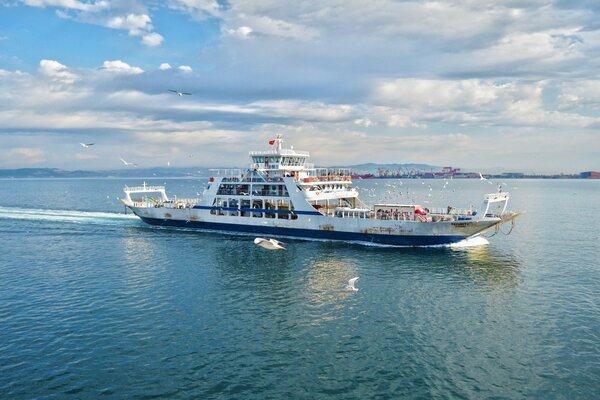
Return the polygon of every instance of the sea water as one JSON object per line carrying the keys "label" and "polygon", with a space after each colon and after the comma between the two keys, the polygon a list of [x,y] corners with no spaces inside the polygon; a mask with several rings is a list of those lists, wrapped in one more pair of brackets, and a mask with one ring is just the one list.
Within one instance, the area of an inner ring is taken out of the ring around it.
{"label": "sea water", "polygon": [[[81,399],[114,398],[141,399],[159,398],[238,399],[296,398],[305,399],[549,398],[596,399],[600,390],[600,181],[568,180],[514,180],[490,183],[477,180],[356,180],[365,202],[419,203],[426,207],[478,207],[485,193],[497,191],[497,183],[511,193],[510,210],[525,210],[508,236],[510,225],[487,240],[445,248],[395,248],[366,246],[343,242],[288,240],[286,251],[269,251],[253,245],[253,237],[151,227],[125,212],[120,200],[123,185],[139,185],[143,179],[0,180],[0,399],[66,398]],[[188,198],[203,192],[207,179],[147,179],[148,184],[166,184],[169,193]],[[357,275],[357,291],[346,291],[347,280]]]}

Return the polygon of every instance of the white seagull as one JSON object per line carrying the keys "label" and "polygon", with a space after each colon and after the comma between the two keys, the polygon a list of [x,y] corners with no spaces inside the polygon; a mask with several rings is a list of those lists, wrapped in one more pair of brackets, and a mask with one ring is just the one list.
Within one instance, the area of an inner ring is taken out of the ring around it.
{"label": "white seagull", "polygon": [[255,238],[254,241],[255,244],[263,248],[270,250],[285,250],[283,243],[274,239]]}
{"label": "white seagull", "polygon": [[132,162],[128,162],[122,158],[119,159],[124,163],[125,166],[132,166],[136,167],[137,165],[137,164]]}
{"label": "white seagull", "polygon": [[186,92],[182,92],[175,90],[169,89],[169,91],[175,93],[179,96],[181,97],[185,95],[193,95],[190,93]]}
{"label": "white seagull", "polygon": [[85,148],[89,148],[89,147],[94,145],[94,143],[79,143],[81,146]]}
{"label": "white seagull", "polygon": [[351,278],[348,282],[348,284],[346,287],[347,290],[355,291],[359,291],[358,290],[355,286],[355,282],[360,278],[358,277],[353,277],[355,278]]}
{"label": "white seagull", "polygon": [[488,183],[493,184],[493,183],[486,178],[482,176],[484,175],[481,174],[481,172],[479,172],[480,180],[484,181],[488,181]]}

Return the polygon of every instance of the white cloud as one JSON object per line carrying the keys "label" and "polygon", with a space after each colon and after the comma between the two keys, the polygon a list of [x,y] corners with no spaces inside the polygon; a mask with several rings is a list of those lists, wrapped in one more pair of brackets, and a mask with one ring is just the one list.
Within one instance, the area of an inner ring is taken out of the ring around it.
{"label": "white cloud", "polygon": [[18,147],[9,150],[5,155],[9,158],[14,158],[19,160],[19,165],[25,165],[38,164],[46,160],[46,157],[43,149],[39,148],[29,147]]}
{"label": "white cloud", "polygon": [[163,36],[157,33],[153,32],[148,34],[143,35],[142,42],[145,45],[152,47],[160,45],[163,41]]}
{"label": "white cloud", "polygon": [[163,41],[163,36],[153,31],[152,19],[147,13],[139,12],[145,10],[145,6],[137,1],[127,2],[115,1],[111,2],[107,1],[85,2],[74,0],[24,0],[24,4],[35,7],[58,7],[56,12],[59,17],[67,19],[73,19],[80,22],[98,25],[113,29],[126,30],[130,36],[142,37],[142,44],[152,47],[160,45]]}
{"label": "white cloud", "polygon": [[347,122],[355,119],[357,111],[354,107],[346,104],[327,104],[320,102],[313,102],[293,100],[275,100],[271,101],[265,101],[251,102],[248,106],[254,113],[272,117],[287,118],[298,120],[309,121]]}
{"label": "white cloud", "polygon": [[536,32],[511,32],[489,47],[471,53],[475,65],[490,66],[498,66],[504,64],[519,64],[527,68],[526,63],[534,62],[540,65],[558,63],[583,58],[582,50],[583,44],[578,37],[578,28],[570,29],[553,30]]}
{"label": "white cloud", "polygon": [[416,122],[411,121],[410,117],[405,115],[393,114],[387,118],[387,126],[394,128],[418,128],[423,129],[427,126],[423,124],[414,123]]}
{"label": "white cloud", "polygon": [[190,66],[184,65],[182,65],[178,67],[178,70],[183,71],[181,72],[187,73],[192,72],[192,68]]}
{"label": "white cloud", "polygon": [[127,74],[139,74],[144,72],[142,68],[132,66],[120,60],[113,60],[111,61],[104,61],[103,64],[102,69],[109,72]]}
{"label": "white cloud", "polygon": [[229,35],[237,37],[242,39],[246,39],[250,36],[253,31],[253,29],[247,26],[243,26],[233,29],[227,29],[225,30]]}
{"label": "white cloud", "polygon": [[376,125],[376,122],[375,122],[368,118],[358,118],[360,119],[355,119],[353,122],[354,124],[368,128],[369,127]]}
{"label": "white cloud", "polygon": [[588,107],[594,109],[600,109],[600,80],[592,79],[586,79],[574,82],[572,81],[568,81],[563,84],[561,88],[561,93],[558,98],[559,102],[559,107],[562,109],[576,109],[580,107]]}
{"label": "white cloud", "polygon": [[[478,126],[525,126],[586,128],[598,124],[600,118],[572,113],[565,113],[548,109],[544,101],[544,91],[547,85],[547,81],[498,83],[491,80],[459,80],[399,79],[379,83],[373,93],[372,100],[380,106],[372,110],[374,114],[387,121],[388,126],[426,128],[425,124],[416,121],[444,122],[452,124]],[[563,102],[575,96],[572,92],[569,97],[563,97]]]}
{"label": "white cloud", "polygon": [[225,31],[238,37],[245,38],[251,34],[255,35],[270,36],[292,39],[303,40],[312,40],[318,38],[319,34],[318,30],[309,26],[301,24],[273,18],[262,15],[240,15],[235,18],[230,23],[234,24],[238,28],[225,28]]}
{"label": "white cloud", "polygon": [[104,0],[92,2],[84,2],[76,0],[23,0],[23,3],[29,6],[36,7],[61,7],[67,9],[81,11],[93,12],[105,9],[110,7],[110,3]]}
{"label": "white cloud", "polygon": [[198,18],[199,19],[203,19],[207,16],[219,16],[221,13],[221,7],[219,3],[215,0],[171,0],[167,3],[171,8],[188,13]]}
{"label": "white cloud", "polygon": [[496,101],[501,94],[511,90],[510,85],[498,84],[492,81],[484,81],[475,79],[457,80],[411,79],[394,79],[380,82],[376,87],[373,94],[373,99],[377,102],[387,105],[406,107],[416,107],[440,109],[446,109],[470,107],[479,107]]}
{"label": "white cloud", "polygon": [[116,16],[107,21],[107,26],[114,29],[123,29],[128,30],[130,35],[135,36],[139,36],[148,31],[152,29],[151,19],[148,15],[144,14],[129,14],[124,17],[122,16]]}
{"label": "white cloud", "polygon": [[159,69],[163,71],[172,69],[171,65],[168,63],[162,63],[161,65],[160,63]]}
{"label": "white cloud", "polygon": [[41,59],[39,66],[39,72],[43,75],[48,77],[55,81],[67,84],[71,84],[75,82],[78,76],[72,72],[64,65],[55,60],[51,60]]}

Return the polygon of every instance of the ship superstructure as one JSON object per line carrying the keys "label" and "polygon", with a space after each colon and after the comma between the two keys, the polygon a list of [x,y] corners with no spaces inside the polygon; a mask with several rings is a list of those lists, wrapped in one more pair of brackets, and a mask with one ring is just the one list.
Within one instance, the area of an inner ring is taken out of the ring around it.
{"label": "ship superstructure", "polygon": [[370,207],[360,200],[358,190],[353,186],[350,170],[341,168],[318,168],[308,162],[310,153],[283,147],[283,138],[279,135],[270,141],[271,149],[250,152],[251,164],[248,169],[214,170],[202,197],[197,199],[168,198],[164,186],[125,187],[125,205],[148,224],[234,232],[246,232],[264,235],[367,242],[387,245],[412,246],[449,244],[479,235],[515,218],[519,214],[506,211],[509,193],[501,192],[487,195],[480,210],[440,209],[428,210],[416,204],[376,204]]}

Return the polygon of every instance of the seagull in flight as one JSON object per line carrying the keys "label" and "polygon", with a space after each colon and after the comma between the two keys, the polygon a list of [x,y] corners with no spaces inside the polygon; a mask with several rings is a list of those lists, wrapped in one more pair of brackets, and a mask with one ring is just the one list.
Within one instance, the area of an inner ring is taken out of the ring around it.
{"label": "seagull in flight", "polygon": [[132,162],[128,162],[122,158],[119,159],[124,163],[125,166],[132,166],[136,167],[137,165],[137,164]]}
{"label": "seagull in flight", "polygon": [[285,250],[284,243],[281,242],[274,239],[255,238],[254,241],[255,244],[263,248],[270,250]]}
{"label": "seagull in flight", "polygon": [[483,176],[481,173],[482,172],[479,172],[480,180],[483,181],[488,181],[489,184],[493,184],[493,182],[484,177]]}
{"label": "seagull in flight", "polygon": [[348,282],[348,284],[346,287],[347,290],[355,291],[359,291],[358,290],[355,286],[355,282],[360,278],[358,277],[353,277],[355,278],[351,278]]}
{"label": "seagull in flight", "polygon": [[169,91],[175,93],[179,96],[181,97],[185,95],[193,95],[190,93],[186,92],[182,92],[175,90],[169,89]]}
{"label": "seagull in flight", "polygon": [[94,143],[79,143],[82,147],[87,148],[88,148],[94,145]]}

